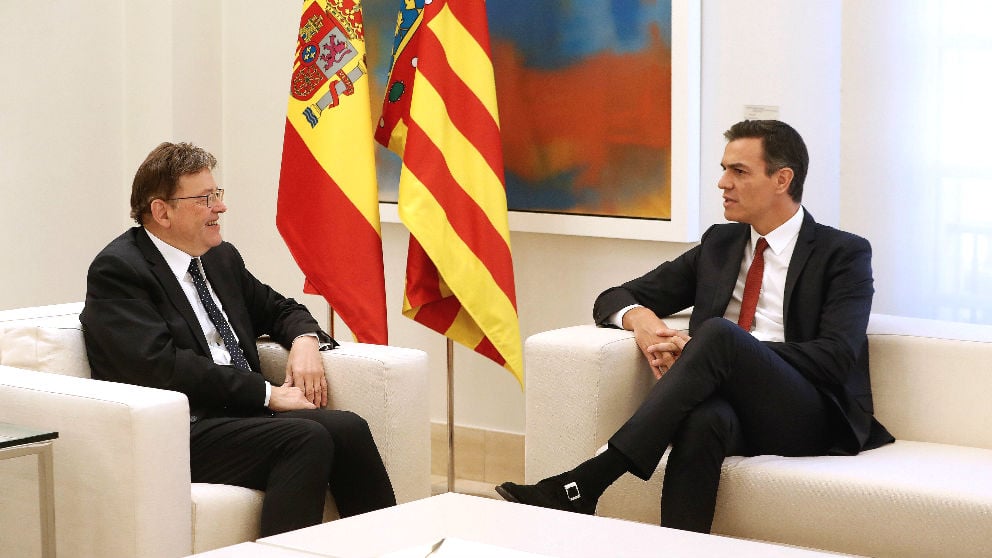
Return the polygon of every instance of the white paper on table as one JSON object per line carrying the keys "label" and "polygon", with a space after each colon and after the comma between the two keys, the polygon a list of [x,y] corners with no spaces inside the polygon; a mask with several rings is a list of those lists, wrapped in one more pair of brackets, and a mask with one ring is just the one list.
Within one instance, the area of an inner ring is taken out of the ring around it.
{"label": "white paper on table", "polygon": [[457,538],[444,538],[431,545],[420,545],[381,555],[379,558],[551,558],[545,555],[536,554]]}

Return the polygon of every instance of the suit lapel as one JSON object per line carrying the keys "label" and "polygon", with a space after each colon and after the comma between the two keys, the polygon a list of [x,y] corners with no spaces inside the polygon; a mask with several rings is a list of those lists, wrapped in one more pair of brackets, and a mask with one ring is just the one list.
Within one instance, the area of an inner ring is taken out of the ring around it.
{"label": "suit lapel", "polygon": [[713,296],[714,306],[712,316],[723,316],[731,300],[736,286],[745,249],[750,237],[750,227],[746,225],[738,226],[738,234],[734,235],[727,240],[727,248],[718,252],[729,255],[719,269],[719,278],[716,283],[717,289]]}
{"label": "suit lapel", "polygon": [[148,263],[150,268],[172,305],[183,317],[200,346],[203,355],[210,355],[209,347],[199,322],[185,294],[172,271],[159,251],[152,242],[147,233],[143,228],[138,227],[138,231],[136,235],[136,244]]}
{"label": "suit lapel", "polygon": [[200,349],[204,355],[210,355],[210,348],[207,344],[207,339],[203,334],[203,329],[200,325],[186,295],[169,266],[162,255],[148,237],[148,232],[140,227],[135,238],[135,242],[151,269],[152,273],[158,281],[172,305],[182,316],[196,340],[200,345]]}
{"label": "suit lapel", "polygon": [[803,221],[788,269],[784,291],[783,317],[785,330],[788,331],[788,320],[791,300],[797,281],[810,257],[814,249],[816,236],[815,221],[807,210],[804,215]]}

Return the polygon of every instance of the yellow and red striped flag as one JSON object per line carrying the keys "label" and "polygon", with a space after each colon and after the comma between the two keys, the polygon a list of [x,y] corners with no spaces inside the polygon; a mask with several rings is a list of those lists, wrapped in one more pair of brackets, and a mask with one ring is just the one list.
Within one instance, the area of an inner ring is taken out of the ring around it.
{"label": "yellow and red striped flag", "polygon": [[365,40],[360,0],[306,1],[303,6],[287,111],[277,211],[277,227],[306,278],[305,292],[322,295],[350,328],[359,342],[387,344],[387,329],[382,248],[368,78],[365,57]]}
{"label": "yellow and red striped flag", "polygon": [[434,0],[426,4],[423,0],[401,0],[390,75],[376,139],[400,155],[403,161],[399,187],[398,213],[411,233],[403,314],[503,365],[523,384],[523,367],[512,262],[498,113],[484,0]]}

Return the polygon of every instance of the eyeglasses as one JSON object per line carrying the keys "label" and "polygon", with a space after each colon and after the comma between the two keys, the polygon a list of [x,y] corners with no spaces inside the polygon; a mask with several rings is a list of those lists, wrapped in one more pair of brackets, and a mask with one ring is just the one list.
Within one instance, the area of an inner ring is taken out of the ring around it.
{"label": "eyeglasses", "polygon": [[165,201],[174,201],[188,199],[195,199],[200,200],[195,203],[202,206],[204,205],[208,208],[212,208],[215,203],[223,201],[224,195],[224,189],[218,189],[209,194],[197,196],[179,197],[166,199]]}

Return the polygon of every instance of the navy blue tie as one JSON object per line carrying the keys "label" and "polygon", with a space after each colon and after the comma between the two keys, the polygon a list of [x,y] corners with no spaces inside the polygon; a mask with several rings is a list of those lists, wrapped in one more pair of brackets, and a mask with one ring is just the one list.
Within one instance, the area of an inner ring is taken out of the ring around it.
{"label": "navy blue tie", "polygon": [[251,368],[244,356],[243,352],[237,341],[229,324],[211,297],[204,278],[199,267],[199,258],[192,258],[188,269],[199,297],[211,321],[217,330],[223,341],[225,346],[231,357],[231,361],[234,366],[250,371]]}

